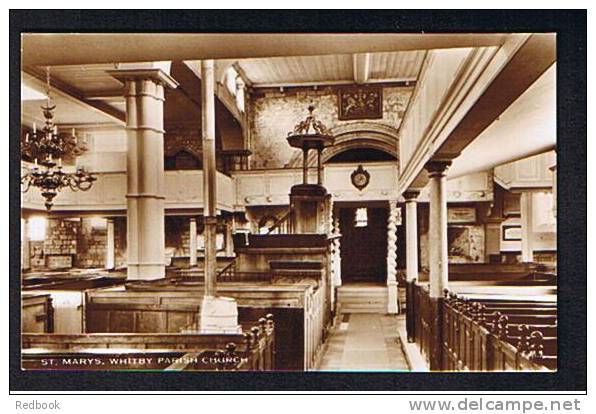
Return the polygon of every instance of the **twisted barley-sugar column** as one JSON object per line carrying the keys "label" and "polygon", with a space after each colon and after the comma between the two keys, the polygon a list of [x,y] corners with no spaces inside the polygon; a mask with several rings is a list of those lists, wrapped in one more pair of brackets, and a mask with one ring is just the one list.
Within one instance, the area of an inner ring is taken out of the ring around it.
{"label": "twisted barley-sugar column", "polygon": [[397,204],[397,200],[389,200],[388,233],[387,266],[388,307],[386,311],[390,314],[394,314],[398,313],[397,284],[397,227],[400,213]]}
{"label": "twisted barley-sugar column", "polygon": [[[336,286],[342,286],[341,271],[341,241],[340,237],[336,237],[333,241],[334,255],[335,259],[333,276],[334,280],[333,285]],[[333,222],[333,232],[334,236],[339,236],[340,234],[339,212],[338,210],[338,214],[334,217]]]}

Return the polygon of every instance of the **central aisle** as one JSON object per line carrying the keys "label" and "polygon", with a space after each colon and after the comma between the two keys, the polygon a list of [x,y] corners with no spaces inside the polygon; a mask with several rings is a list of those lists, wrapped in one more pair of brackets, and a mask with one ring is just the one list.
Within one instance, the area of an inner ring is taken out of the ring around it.
{"label": "central aisle", "polygon": [[399,342],[397,326],[397,317],[393,316],[377,314],[360,314],[355,313],[340,315],[341,323],[334,330],[329,337],[319,370],[324,371],[410,371]]}

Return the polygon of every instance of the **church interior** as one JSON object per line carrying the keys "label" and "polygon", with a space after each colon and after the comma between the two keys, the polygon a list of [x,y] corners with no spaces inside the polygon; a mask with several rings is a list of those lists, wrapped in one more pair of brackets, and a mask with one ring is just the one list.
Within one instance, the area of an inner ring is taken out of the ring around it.
{"label": "church interior", "polygon": [[273,371],[551,371],[557,370],[556,37],[545,33],[425,34],[176,34],[168,33],[38,34],[22,35],[21,90],[21,368],[27,370]]}

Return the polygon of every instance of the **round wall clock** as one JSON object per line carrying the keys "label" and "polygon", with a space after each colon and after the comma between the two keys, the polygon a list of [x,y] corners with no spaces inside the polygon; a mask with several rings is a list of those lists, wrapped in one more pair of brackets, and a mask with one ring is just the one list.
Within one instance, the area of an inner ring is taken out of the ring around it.
{"label": "round wall clock", "polygon": [[357,169],[352,172],[351,177],[351,181],[354,186],[360,191],[368,185],[370,180],[370,176],[369,172],[363,169],[362,165],[359,165]]}

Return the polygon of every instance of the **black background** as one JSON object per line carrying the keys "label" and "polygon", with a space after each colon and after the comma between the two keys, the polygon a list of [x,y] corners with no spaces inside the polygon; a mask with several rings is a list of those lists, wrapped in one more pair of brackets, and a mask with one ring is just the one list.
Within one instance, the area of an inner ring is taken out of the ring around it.
{"label": "black background", "polygon": [[[585,10],[540,10],[370,11],[359,10],[331,11],[178,11],[156,10],[132,11],[21,11],[10,10],[10,287],[10,391],[165,391],[248,390],[392,391],[549,391],[586,391],[586,248],[586,164],[586,33],[587,15]],[[557,67],[558,279],[558,326],[558,371],[554,373],[287,373],[208,373],[40,372],[21,372],[20,367],[20,174],[19,136],[20,132],[20,33],[25,32],[368,32],[372,33],[495,32],[557,32]]]}

